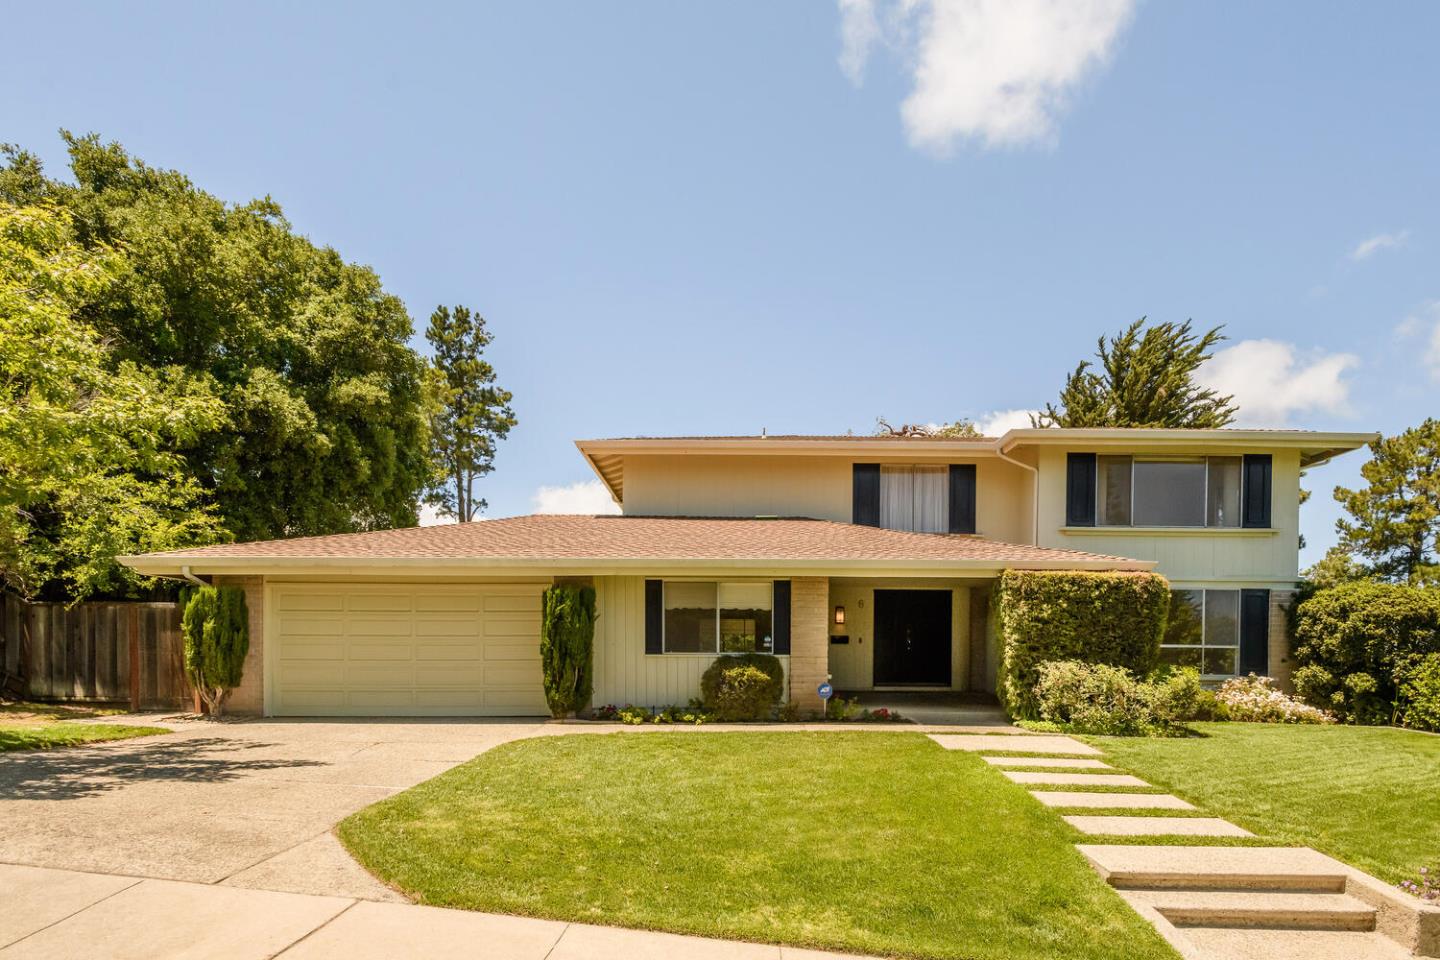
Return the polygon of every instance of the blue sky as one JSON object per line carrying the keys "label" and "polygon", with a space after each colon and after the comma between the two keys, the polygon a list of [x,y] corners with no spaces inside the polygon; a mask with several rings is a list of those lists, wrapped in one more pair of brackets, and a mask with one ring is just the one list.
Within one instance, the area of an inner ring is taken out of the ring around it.
{"label": "blue sky", "polygon": [[[1054,398],[1065,373],[1105,334],[1140,316],[1225,325],[1234,350],[1212,374],[1239,392],[1246,420],[1259,424],[1395,432],[1440,411],[1440,131],[1434,51],[1440,5],[1425,3],[1126,4],[1125,0],[922,0],[905,10],[850,0],[833,3],[655,3],[369,4],[11,4],[7,64],[0,137],[37,151],[57,174],[65,162],[56,128],[96,132],[232,201],[270,193],[301,232],[375,268],[422,325],[435,303],[466,303],[485,314],[497,338],[491,354],[521,418],[484,489],[494,517],[532,511],[539,489],[590,480],[572,438],[634,434],[870,431],[877,416],[917,423],[1030,409]],[[1334,538],[1330,486],[1355,482],[1359,454],[1311,475],[1315,496],[1302,517],[1313,557]],[[544,502],[584,504],[584,488]]]}

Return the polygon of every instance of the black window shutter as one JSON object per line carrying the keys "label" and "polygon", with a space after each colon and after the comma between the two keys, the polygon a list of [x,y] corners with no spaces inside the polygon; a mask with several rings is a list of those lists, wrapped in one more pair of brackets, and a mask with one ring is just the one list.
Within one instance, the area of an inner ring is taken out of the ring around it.
{"label": "black window shutter", "polygon": [[976,532],[976,464],[951,464],[949,470],[949,533],[972,534]]}
{"label": "black window shutter", "polygon": [[1246,589],[1241,591],[1241,608],[1239,674],[1243,676],[1252,673],[1263,676],[1268,675],[1269,621],[1270,591],[1265,589]]}
{"label": "black window shutter", "polygon": [[645,584],[645,654],[663,654],[663,581],[656,579],[646,579]]}
{"label": "black window shutter", "polygon": [[1094,526],[1096,522],[1097,456],[1093,453],[1072,453],[1067,454],[1067,483],[1066,524],[1070,526]]}
{"label": "black window shutter", "polygon": [[787,580],[776,580],[773,584],[772,638],[773,642],[772,652],[776,655],[789,655],[791,651],[791,582]]}
{"label": "black window shutter", "polygon": [[1272,456],[1268,454],[1244,455],[1242,487],[1242,526],[1248,528],[1270,528],[1272,524],[1271,502],[1272,498]]}
{"label": "black window shutter", "polygon": [[880,523],[880,464],[855,463],[853,469],[852,523],[877,527]]}

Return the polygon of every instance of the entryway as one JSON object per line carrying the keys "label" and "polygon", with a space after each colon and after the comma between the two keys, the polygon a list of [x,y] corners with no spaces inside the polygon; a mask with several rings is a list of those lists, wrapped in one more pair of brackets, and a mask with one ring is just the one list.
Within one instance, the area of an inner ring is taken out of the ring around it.
{"label": "entryway", "polygon": [[873,681],[875,686],[926,686],[949,687],[951,683],[952,609],[952,592],[948,590],[899,590],[877,589],[874,593],[874,646]]}

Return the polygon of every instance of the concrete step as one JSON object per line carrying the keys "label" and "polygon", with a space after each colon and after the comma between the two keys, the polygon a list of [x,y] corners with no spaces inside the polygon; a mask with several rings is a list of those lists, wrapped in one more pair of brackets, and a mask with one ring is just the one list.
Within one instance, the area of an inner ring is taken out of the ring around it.
{"label": "concrete step", "polygon": [[1089,758],[1007,756],[982,756],[982,760],[988,764],[1000,767],[1026,767],[1060,769],[1083,769],[1114,770],[1109,765],[1097,759]]}
{"label": "concrete step", "polygon": [[1178,934],[1198,951],[1190,955],[1208,960],[1414,960],[1415,955],[1377,933],[1347,931],[1279,930],[1244,928],[1190,928],[1177,928]]}
{"label": "concrete step", "polygon": [[1237,890],[1286,892],[1339,893],[1346,889],[1345,866],[1309,848],[1252,847],[1083,845],[1077,847],[1109,884],[1123,890]]}
{"label": "concrete step", "polygon": [[1165,817],[1102,815],[1069,815],[1061,818],[1083,833],[1096,836],[1143,836],[1252,837],[1252,833],[1220,818],[1200,817]]}
{"label": "concrete step", "polygon": [[1029,785],[1134,787],[1146,787],[1151,786],[1146,781],[1128,774],[1108,773],[1041,772],[1011,771],[1002,771],[1004,776],[1013,782]]}
{"label": "concrete step", "polygon": [[1052,790],[1033,790],[1030,795],[1046,806],[1060,808],[1121,809],[1156,809],[1195,810],[1194,806],[1182,799],[1166,794],[1085,792]]}
{"label": "concrete step", "polygon": [[1053,754],[1080,756],[1099,756],[1100,751],[1089,745],[1062,735],[1044,735],[966,734],[932,733],[927,736],[946,749],[974,752],[1024,753]]}
{"label": "concrete step", "polygon": [[1258,928],[1300,930],[1370,931],[1376,928],[1376,911],[1374,907],[1344,893],[1304,893],[1294,892],[1187,890],[1127,890],[1121,895],[1134,905],[1152,907],[1173,924],[1184,927]]}

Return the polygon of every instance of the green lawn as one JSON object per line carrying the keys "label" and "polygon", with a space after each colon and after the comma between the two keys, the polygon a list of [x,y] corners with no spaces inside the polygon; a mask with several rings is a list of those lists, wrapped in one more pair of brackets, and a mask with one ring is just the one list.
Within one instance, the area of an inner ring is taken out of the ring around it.
{"label": "green lawn", "polygon": [[168,729],[157,727],[113,725],[105,724],[53,723],[49,724],[0,724],[0,751],[40,750],[169,733]]}
{"label": "green lawn", "polygon": [[944,750],[920,734],[798,733],[671,733],[555,736],[511,743],[354,815],[339,825],[339,836],[372,872],[425,904],[892,955],[941,958],[1174,958],[1169,946],[1087,867],[1060,820],[974,756]]}
{"label": "green lawn", "polygon": [[1435,867],[1440,860],[1440,737],[1389,728],[1337,726],[1293,726],[1239,723],[1194,724],[1203,737],[1179,739],[1086,738],[1106,752],[1108,762],[1192,801],[1210,814],[1228,819],[1274,842],[1311,846],[1391,883],[1414,878],[1420,866]]}

